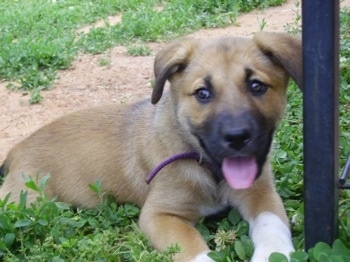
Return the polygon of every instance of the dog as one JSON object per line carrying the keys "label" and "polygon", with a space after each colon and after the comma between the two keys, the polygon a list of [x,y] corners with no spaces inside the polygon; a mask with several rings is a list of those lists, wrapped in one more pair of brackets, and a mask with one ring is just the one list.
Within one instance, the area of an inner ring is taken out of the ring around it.
{"label": "dog", "polygon": [[[158,52],[154,64],[155,80],[150,103],[149,98],[129,105],[112,105],[83,110],[65,116],[41,128],[11,150],[1,168],[7,176],[0,190],[0,198],[4,199],[10,192],[10,200],[19,202],[20,191],[26,191],[22,176],[50,175],[45,191],[48,196],[77,206],[94,207],[99,203],[99,197],[87,186],[99,179],[104,193],[113,196],[118,203],[131,202],[141,207],[139,225],[155,249],[163,250],[173,244],[178,244],[182,251],[174,256],[174,261],[212,261],[207,254],[210,250],[200,234],[194,227],[201,217],[214,214],[228,207],[235,207],[250,226],[250,234],[255,248],[252,261],[267,261],[271,252],[280,252],[287,255],[294,250],[287,216],[280,198],[275,189],[269,156],[274,133],[284,113],[287,87],[290,77],[302,86],[301,38],[283,33],[259,32],[251,38],[227,37],[212,39],[183,39],[172,42]],[[37,192],[28,191],[28,201],[35,201]],[[156,167],[153,175],[146,177]]]}

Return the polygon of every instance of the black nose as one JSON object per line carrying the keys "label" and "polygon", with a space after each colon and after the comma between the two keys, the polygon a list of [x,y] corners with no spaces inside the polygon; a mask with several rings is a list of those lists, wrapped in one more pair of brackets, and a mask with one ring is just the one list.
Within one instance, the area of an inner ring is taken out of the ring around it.
{"label": "black nose", "polygon": [[245,128],[231,128],[231,129],[225,131],[224,138],[225,142],[227,142],[229,147],[235,149],[235,150],[239,150],[243,148],[251,139],[251,134],[249,130]]}

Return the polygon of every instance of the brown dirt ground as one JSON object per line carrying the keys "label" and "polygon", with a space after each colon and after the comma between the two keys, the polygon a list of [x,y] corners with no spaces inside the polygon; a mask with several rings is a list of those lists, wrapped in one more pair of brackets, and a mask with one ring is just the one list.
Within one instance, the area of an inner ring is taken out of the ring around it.
{"label": "brown dirt ground", "polygon": [[[145,57],[132,57],[127,55],[126,48],[122,46],[117,46],[100,55],[81,54],[77,58],[70,69],[58,72],[58,77],[51,90],[42,92],[44,99],[40,104],[30,105],[28,94],[22,91],[14,92],[6,89],[6,83],[0,83],[0,163],[5,159],[6,154],[11,147],[40,127],[58,117],[79,109],[105,104],[116,104],[128,102],[151,94],[150,82],[153,77],[153,70],[152,70],[154,55],[165,43],[149,43],[153,55]],[[294,23],[297,11],[296,0],[290,0],[282,6],[256,11],[246,14],[240,15],[234,25],[218,29],[200,30],[190,35],[191,37],[200,38],[230,35],[251,36],[253,32],[260,31],[260,21],[266,20],[265,31],[283,31],[287,23]],[[99,62],[102,58],[111,62],[106,66],[101,66]],[[121,21],[119,16],[108,18],[116,22]],[[350,6],[350,0],[345,0],[342,5]],[[87,32],[90,27],[83,27],[80,32]],[[103,23],[97,23],[93,26],[101,26]]]}

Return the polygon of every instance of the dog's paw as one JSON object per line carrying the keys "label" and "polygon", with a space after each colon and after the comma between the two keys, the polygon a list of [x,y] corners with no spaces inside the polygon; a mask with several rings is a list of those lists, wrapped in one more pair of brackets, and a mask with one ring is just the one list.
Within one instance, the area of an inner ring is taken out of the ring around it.
{"label": "dog's paw", "polygon": [[189,262],[214,262],[207,254],[207,252],[204,252],[198,255],[193,259]]}
{"label": "dog's paw", "polygon": [[270,213],[262,213],[253,221],[250,224],[251,229],[250,234],[253,241],[255,249],[251,262],[267,262],[270,254],[274,252],[278,252],[283,254],[289,257],[290,252],[294,251],[294,249],[291,238],[291,234],[289,229],[282,221],[279,217],[274,214]]}

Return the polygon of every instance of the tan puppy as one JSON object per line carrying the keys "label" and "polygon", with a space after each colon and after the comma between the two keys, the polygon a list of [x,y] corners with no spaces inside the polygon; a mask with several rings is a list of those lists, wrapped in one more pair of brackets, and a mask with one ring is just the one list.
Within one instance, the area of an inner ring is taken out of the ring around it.
{"label": "tan puppy", "polygon": [[[173,258],[177,261],[211,261],[207,254],[209,250],[207,244],[193,226],[200,217],[213,214],[228,206],[236,207],[250,224],[250,234],[255,245],[255,252],[252,261],[266,261],[270,253],[275,251],[287,254],[293,250],[287,217],[280,198],[275,190],[269,159],[269,152],[274,132],[283,115],[286,99],[286,90],[290,76],[301,84],[301,39],[280,33],[258,33],[252,39],[228,37],[209,41],[188,39],[178,41],[170,44],[160,51],[155,60],[155,84],[152,96],[152,105],[148,99],[133,104],[121,106],[108,106],[80,111],[61,118],[42,128],[11,150],[2,168],[8,175],[0,191],[0,198],[4,198],[11,191],[11,200],[18,201],[21,190],[25,190],[22,174],[35,176],[38,172],[42,175],[51,174],[46,191],[49,196],[57,196],[59,200],[81,206],[94,207],[99,201],[98,196],[89,189],[88,185],[100,179],[103,191],[115,197],[117,202],[132,202],[143,208],[138,222],[142,230],[148,236],[155,248],[162,250],[177,242],[183,251]],[[149,185],[145,181],[147,174],[166,159],[183,152],[195,152],[200,155],[204,163],[191,159],[178,160],[163,168]],[[162,93],[167,79],[170,83],[170,92]],[[34,201],[36,194],[30,191],[28,195],[30,201]]]}

